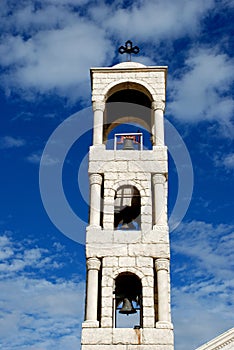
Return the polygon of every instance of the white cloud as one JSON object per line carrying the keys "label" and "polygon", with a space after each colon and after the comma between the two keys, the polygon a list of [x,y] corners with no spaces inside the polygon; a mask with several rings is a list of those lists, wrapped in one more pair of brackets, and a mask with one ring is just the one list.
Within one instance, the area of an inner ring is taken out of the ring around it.
{"label": "white cloud", "polygon": [[[30,163],[35,164],[39,164],[41,162],[41,158],[42,156],[41,152],[36,152],[31,154],[25,159]],[[51,166],[55,165],[59,163],[59,159],[55,158],[52,158],[48,155],[44,155],[43,158],[43,165],[46,166]]]}
{"label": "white cloud", "polygon": [[179,120],[184,121],[195,122],[205,120],[215,120],[221,123],[230,124],[230,120],[233,114],[234,108],[234,102],[231,96],[230,91],[233,78],[233,62],[229,57],[224,54],[217,53],[216,49],[211,50],[209,49],[192,49],[186,62],[186,67],[181,72],[180,77],[169,83],[172,102],[168,103],[168,109],[169,113]]}
{"label": "white cloud", "polygon": [[[61,265],[59,260],[66,256],[65,252],[58,251],[53,249],[49,252],[46,248],[32,247],[26,241],[14,241],[6,234],[0,237],[0,241],[1,247],[6,254],[1,256],[3,260],[0,278],[0,305],[1,309],[0,326],[0,333],[1,345],[5,350],[22,349],[64,349],[64,344],[69,345],[69,349],[79,349],[80,339],[79,329],[83,318],[84,292],[84,281],[73,280],[75,278],[63,279],[54,277],[54,261],[58,260],[58,265]],[[53,276],[53,282],[49,280],[50,274]],[[45,275],[45,269],[51,271]],[[61,246],[55,242],[55,246]]]}
{"label": "white cloud", "polygon": [[[111,35],[115,36],[115,41],[121,42],[127,38],[136,39],[149,45],[149,50],[154,52],[154,56],[158,54],[154,46],[160,42],[169,45],[169,41],[183,37],[197,35],[201,27],[201,22],[209,11],[213,9],[215,4],[214,0],[190,2],[183,0],[174,1],[168,0],[163,2],[157,1],[150,1],[146,2],[136,1],[126,8],[125,3],[120,1],[109,4],[102,2],[96,6],[92,1],[58,0],[49,0],[38,6],[37,2],[27,0],[22,3],[18,3],[10,6],[6,0],[2,6],[2,16],[1,27],[4,39],[0,46],[0,63],[7,71],[2,78],[3,84],[8,94],[11,89],[16,90],[26,96],[31,97],[33,93],[45,93],[52,92],[72,98],[87,97],[89,93],[89,70],[90,66],[109,65],[116,53],[116,47],[111,39]],[[153,58],[145,57],[144,62],[148,64],[152,62]]]}
{"label": "white cloud", "polygon": [[25,140],[21,138],[17,138],[10,136],[5,136],[1,138],[0,139],[0,148],[3,149],[18,148],[24,146],[26,144]]}
{"label": "white cloud", "polygon": [[228,172],[232,171],[234,168],[234,153],[230,153],[226,155],[219,153],[218,154],[214,156],[214,162],[215,166],[222,168]]}
{"label": "white cloud", "polygon": [[223,162],[224,166],[228,169],[234,169],[234,153],[231,153],[224,157]]}
{"label": "white cloud", "polygon": [[[46,3],[39,9],[35,10],[34,4],[30,3],[26,6],[18,6],[11,16],[6,16],[2,19],[9,31],[4,27],[5,35],[0,47],[0,64],[7,69],[2,81],[6,89],[15,89],[25,94],[26,90],[35,92],[46,93],[53,91],[64,96],[75,97],[88,95],[88,88],[89,70],[90,66],[100,65],[104,63],[108,57],[112,58],[115,50],[111,51],[112,44],[106,37],[105,31],[86,18],[82,17],[70,7],[64,5],[61,0],[57,5],[55,2]],[[16,30],[17,34],[11,32]]]}
{"label": "white cloud", "polygon": [[179,280],[179,284],[174,282],[172,292],[173,314],[173,319],[175,327],[176,342],[181,350],[185,350],[197,347],[207,341],[233,326],[233,316],[231,311],[233,307],[234,300],[232,291],[234,287],[233,264],[234,226],[221,224],[217,226],[203,222],[193,221],[192,222],[181,224],[173,234],[172,241],[172,254],[174,258],[172,262],[172,271],[174,281]]}
{"label": "white cloud", "polygon": [[160,1],[150,0],[152,1],[134,1],[130,7],[126,8],[122,7],[119,3],[108,6],[105,4],[99,5],[90,9],[93,17],[93,20],[98,22],[109,31],[114,34],[117,34],[121,40],[126,40],[126,36],[131,39],[139,40],[146,42],[153,40],[155,42],[162,41],[169,38],[172,39],[176,39],[184,36],[185,35],[193,35],[200,31],[200,22],[204,16],[214,5],[214,1],[212,0],[205,1],[199,0],[195,2],[183,0],[178,0],[175,2],[170,0]]}

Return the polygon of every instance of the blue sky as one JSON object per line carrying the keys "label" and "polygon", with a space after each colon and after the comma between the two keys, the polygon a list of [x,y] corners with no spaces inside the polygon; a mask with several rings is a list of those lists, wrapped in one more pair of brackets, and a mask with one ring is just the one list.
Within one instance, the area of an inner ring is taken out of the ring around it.
{"label": "blue sky", "polygon": [[[49,349],[79,349],[80,331],[83,314],[85,275],[85,261],[84,246],[71,240],[56,228],[47,215],[41,199],[39,185],[39,164],[42,152],[50,135],[67,118],[91,105],[89,69],[95,66],[111,66],[125,59],[117,53],[117,48],[130,38],[141,50],[135,60],[147,65],[168,65],[167,104],[165,116],[180,134],[190,154],[194,175],[194,189],[189,209],[181,224],[171,234],[172,313],[175,330],[176,349],[185,350],[192,349],[233,326],[233,244],[234,240],[233,199],[233,179],[234,161],[233,138],[234,133],[233,116],[234,105],[232,92],[233,84],[233,0],[119,1],[59,0],[36,1],[32,0],[2,0],[0,6],[1,19],[0,66],[0,95],[1,117],[0,142],[1,161],[0,256],[0,347],[7,350],[20,349],[40,350]],[[91,141],[91,132],[86,132],[71,148],[64,163],[63,184],[67,200],[80,221],[78,231],[83,233],[88,216],[86,163],[84,159]],[[169,215],[172,211],[178,189],[176,168],[170,157],[169,168]],[[48,159],[48,167],[56,163],[56,159]],[[85,116],[80,123],[86,124]]]}

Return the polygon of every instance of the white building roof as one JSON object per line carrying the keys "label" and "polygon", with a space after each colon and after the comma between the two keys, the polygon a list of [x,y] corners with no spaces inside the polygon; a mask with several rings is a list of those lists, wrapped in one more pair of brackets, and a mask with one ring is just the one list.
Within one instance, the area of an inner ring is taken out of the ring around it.
{"label": "white building roof", "polygon": [[195,350],[220,350],[218,349],[227,350],[234,350],[234,328],[231,328],[231,329],[218,336],[210,341],[206,343],[200,347]]}

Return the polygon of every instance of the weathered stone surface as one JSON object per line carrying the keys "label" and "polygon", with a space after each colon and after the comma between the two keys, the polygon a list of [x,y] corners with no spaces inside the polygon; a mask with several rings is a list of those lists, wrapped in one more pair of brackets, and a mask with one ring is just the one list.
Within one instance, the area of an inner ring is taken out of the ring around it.
{"label": "weathered stone surface", "polygon": [[93,329],[87,328],[83,328],[82,331],[82,338],[81,340],[82,344],[94,345],[103,344],[112,344],[112,329],[95,328]]}
{"label": "weathered stone surface", "polygon": [[141,341],[141,330],[128,329],[124,328],[117,328],[113,329],[113,344],[139,344]]}
{"label": "weathered stone surface", "polygon": [[159,329],[154,328],[150,329],[144,329],[142,330],[142,334],[143,344],[150,344],[155,345],[156,342],[159,345],[173,345],[174,341],[173,335],[173,331],[168,329]]}
{"label": "weathered stone surface", "polygon": [[129,256],[142,256],[160,257],[169,257],[170,252],[169,249],[169,244],[164,243],[148,244],[143,243],[141,244],[135,243],[137,244],[132,244],[128,246],[128,252]]}

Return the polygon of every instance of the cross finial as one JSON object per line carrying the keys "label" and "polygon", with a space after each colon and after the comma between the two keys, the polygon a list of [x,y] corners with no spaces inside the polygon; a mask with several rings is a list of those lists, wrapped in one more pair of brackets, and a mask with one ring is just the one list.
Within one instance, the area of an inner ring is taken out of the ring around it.
{"label": "cross finial", "polygon": [[122,54],[126,53],[127,55],[127,61],[131,61],[131,56],[132,52],[134,54],[138,54],[140,50],[138,46],[134,46],[133,48],[132,43],[132,41],[128,40],[127,42],[126,40],[125,46],[120,46],[118,50],[120,54]]}

